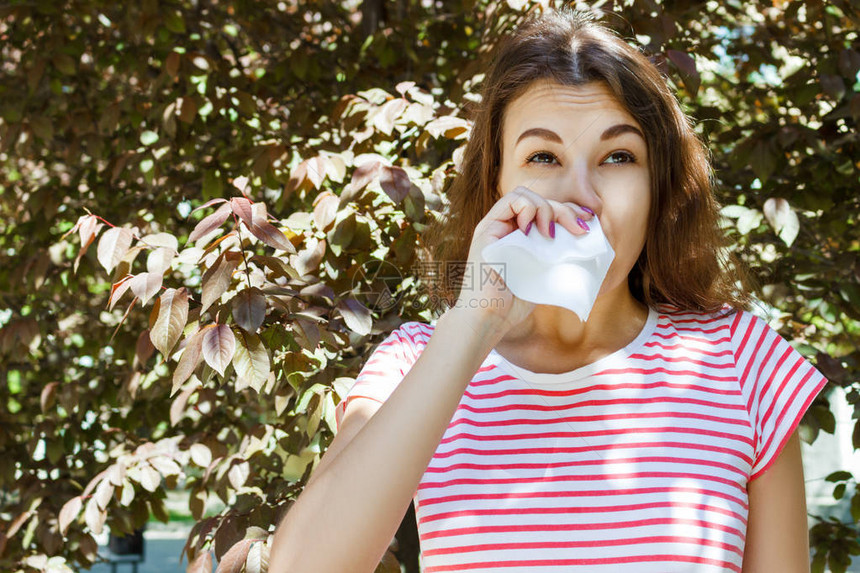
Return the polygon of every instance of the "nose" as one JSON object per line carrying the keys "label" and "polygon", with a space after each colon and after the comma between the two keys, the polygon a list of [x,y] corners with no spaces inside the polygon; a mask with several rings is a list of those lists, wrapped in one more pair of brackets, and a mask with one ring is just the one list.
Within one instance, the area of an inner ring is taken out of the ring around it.
{"label": "nose", "polygon": [[602,201],[594,186],[592,174],[588,168],[586,160],[580,159],[573,163],[560,181],[554,193],[552,198],[560,202],[572,202],[582,207],[589,209],[594,213],[599,215],[602,207]]}

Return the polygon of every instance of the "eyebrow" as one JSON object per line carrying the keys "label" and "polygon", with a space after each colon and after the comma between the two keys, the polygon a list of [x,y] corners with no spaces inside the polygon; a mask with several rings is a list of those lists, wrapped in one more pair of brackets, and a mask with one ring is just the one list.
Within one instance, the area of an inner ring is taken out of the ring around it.
{"label": "eyebrow", "polygon": [[[563,145],[563,141],[558,134],[548,129],[542,128],[530,128],[522,133],[518,138],[515,144],[515,147],[524,139],[528,137],[537,137]],[[617,124],[608,128],[601,134],[600,139],[602,141],[618,137],[626,133],[633,133],[645,140],[643,133],[635,126],[628,124]]]}

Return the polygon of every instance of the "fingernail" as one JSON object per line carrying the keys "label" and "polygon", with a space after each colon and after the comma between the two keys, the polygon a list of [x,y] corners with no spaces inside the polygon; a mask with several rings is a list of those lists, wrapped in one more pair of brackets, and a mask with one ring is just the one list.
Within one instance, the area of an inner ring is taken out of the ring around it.
{"label": "fingernail", "polygon": [[549,233],[551,238],[554,238],[555,236],[555,225],[554,221],[551,221],[549,225]]}
{"label": "fingernail", "polygon": [[585,221],[580,218],[577,218],[576,221],[579,226],[584,230],[585,230],[587,233],[590,229],[588,225]]}
{"label": "fingernail", "polygon": [[527,236],[532,226],[533,222],[530,222],[527,226],[525,232],[525,233]]}
{"label": "fingernail", "polygon": [[594,214],[594,212],[589,208],[585,206],[581,206],[582,210],[593,216]]}

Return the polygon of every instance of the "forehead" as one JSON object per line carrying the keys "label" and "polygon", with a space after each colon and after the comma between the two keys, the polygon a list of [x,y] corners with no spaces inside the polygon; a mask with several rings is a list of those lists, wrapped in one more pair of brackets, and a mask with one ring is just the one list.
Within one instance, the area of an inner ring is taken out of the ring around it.
{"label": "forehead", "polygon": [[539,80],[532,84],[508,105],[504,115],[503,133],[506,140],[515,137],[524,129],[537,125],[562,129],[574,129],[592,125],[604,125],[624,122],[640,127],[638,123],[623,106],[605,84],[597,81],[578,86],[569,86],[546,80]]}

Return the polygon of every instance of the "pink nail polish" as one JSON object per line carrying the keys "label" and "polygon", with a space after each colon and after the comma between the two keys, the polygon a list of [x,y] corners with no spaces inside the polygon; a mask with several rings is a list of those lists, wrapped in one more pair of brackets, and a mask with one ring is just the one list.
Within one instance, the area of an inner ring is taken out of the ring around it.
{"label": "pink nail polish", "polygon": [[584,230],[585,230],[587,233],[590,229],[587,223],[580,218],[577,218],[576,221],[579,226]]}
{"label": "pink nail polish", "polygon": [[549,228],[549,233],[551,238],[555,238],[555,225],[554,221],[550,221]]}
{"label": "pink nail polish", "polygon": [[593,216],[594,214],[594,212],[589,208],[585,206],[581,206],[582,210]]}
{"label": "pink nail polish", "polygon": [[532,226],[533,222],[530,222],[527,226],[525,230],[525,235],[529,235],[528,234]]}

